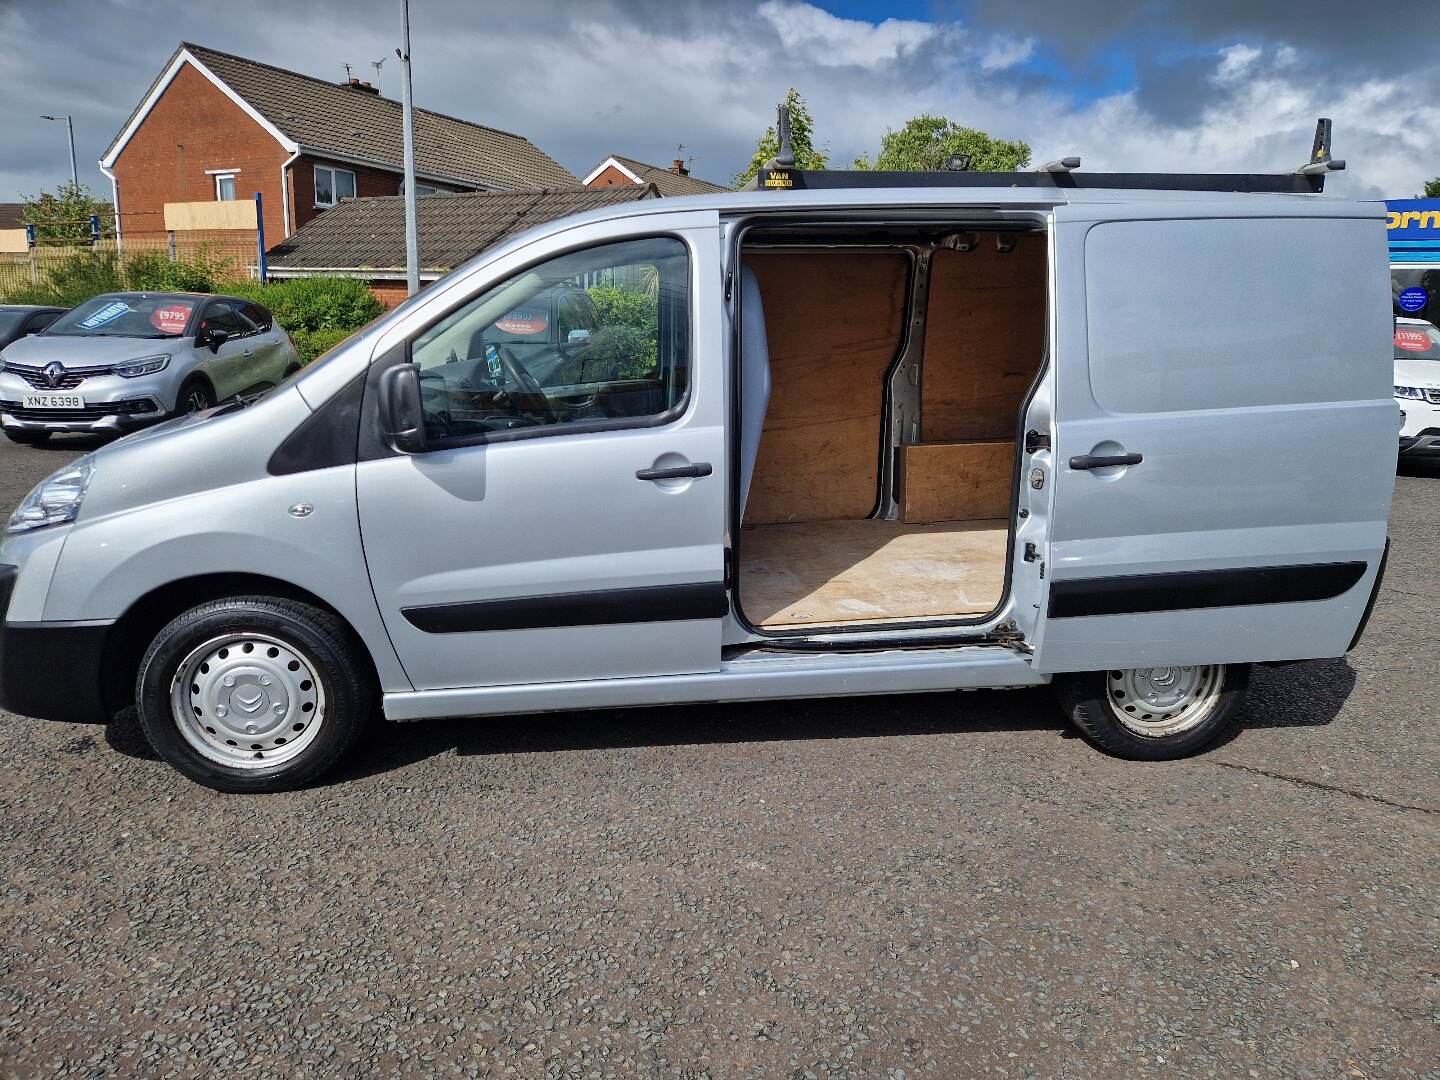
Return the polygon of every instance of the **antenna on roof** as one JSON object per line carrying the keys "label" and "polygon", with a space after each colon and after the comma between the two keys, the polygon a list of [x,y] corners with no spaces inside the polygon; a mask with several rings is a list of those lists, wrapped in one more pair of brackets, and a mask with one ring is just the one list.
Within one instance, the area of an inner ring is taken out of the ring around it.
{"label": "antenna on roof", "polygon": [[1295,170],[1300,175],[1323,175],[1328,171],[1337,171],[1345,169],[1346,163],[1344,159],[1333,159],[1331,155],[1332,129],[1332,120],[1328,118],[1318,118],[1310,159]]}
{"label": "antenna on roof", "polygon": [[1079,168],[1081,164],[1081,158],[1077,156],[1068,156],[1060,159],[1048,162],[1040,166],[1037,172],[1046,173],[1058,173],[1069,172]]}
{"label": "antenna on roof", "polygon": [[381,57],[379,60],[371,61],[371,65],[375,73],[375,85],[378,91],[380,84],[381,69],[383,65],[388,57]]}
{"label": "antenna on roof", "polygon": [[346,72],[346,79],[347,83],[351,81],[353,77],[352,72],[352,65],[349,63],[344,63],[343,66]]}

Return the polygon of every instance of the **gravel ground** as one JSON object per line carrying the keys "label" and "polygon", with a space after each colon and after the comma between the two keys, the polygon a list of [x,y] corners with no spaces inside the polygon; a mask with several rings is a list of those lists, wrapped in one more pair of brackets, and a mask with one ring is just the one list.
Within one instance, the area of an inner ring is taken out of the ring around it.
{"label": "gravel ground", "polygon": [[[1433,569],[1440,564],[1440,466],[1408,468],[1398,482],[1390,573],[1366,641],[1347,659],[1257,671],[1242,733],[1204,758],[1155,766],[1108,760],[1069,735],[1044,692],[983,693],[631,711],[380,727],[345,773],[320,789],[264,798],[222,796],[193,785],[153,759],[132,719],[101,728],[50,724],[0,714],[0,1073],[16,1076],[377,1075],[537,1077],[1440,1077],[1437,1029],[1437,762]],[[31,483],[75,453],[74,441],[43,451],[0,445],[0,501],[12,505]]]}

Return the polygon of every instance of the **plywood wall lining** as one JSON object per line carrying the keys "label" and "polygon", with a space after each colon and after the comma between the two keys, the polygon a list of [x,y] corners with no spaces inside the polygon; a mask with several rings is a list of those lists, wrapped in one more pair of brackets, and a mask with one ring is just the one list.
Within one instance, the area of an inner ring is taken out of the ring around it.
{"label": "plywood wall lining", "polygon": [[750,524],[864,518],[872,512],[877,499],[885,378],[903,342],[910,260],[903,252],[881,251],[858,253],[751,253],[744,258],[758,279],[766,318],[772,387],[754,478],[744,516]]}
{"label": "plywood wall lining", "polygon": [[948,443],[908,445],[901,448],[900,487],[900,519],[907,523],[1009,518],[1011,509],[1015,446],[1011,439],[986,442]]}
{"label": "plywood wall lining", "polygon": [[1013,438],[1019,409],[1042,361],[1046,320],[1046,241],[1042,234],[1019,234],[1013,252],[998,252],[993,235],[982,233],[977,248],[968,252],[938,249],[932,260],[921,379],[921,442],[956,442]]}

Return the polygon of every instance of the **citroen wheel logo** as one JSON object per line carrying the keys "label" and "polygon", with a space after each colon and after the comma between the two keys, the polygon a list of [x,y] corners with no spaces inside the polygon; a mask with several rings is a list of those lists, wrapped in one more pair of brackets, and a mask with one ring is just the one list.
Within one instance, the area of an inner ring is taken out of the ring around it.
{"label": "citroen wheel logo", "polygon": [[57,361],[52,361],[43,368],[41,373],[48,385],[53,388],[59,387],[65,375],[66,370],[62,364]]}

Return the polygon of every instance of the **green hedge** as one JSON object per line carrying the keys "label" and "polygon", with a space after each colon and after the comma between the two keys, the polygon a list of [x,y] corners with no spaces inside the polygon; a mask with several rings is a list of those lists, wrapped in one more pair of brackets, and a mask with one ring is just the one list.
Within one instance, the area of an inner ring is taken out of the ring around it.
{"label": "green hedge", "polygon": [[319,276],[279,280],[264,284],[248,279],[234,280],[234,259],[213,259],[202,253],[188,260],[174,260],[152,251],[127,258],[122,267],[114,254],[81,252],[67,257],[46,273],[45,283],[9,290],[2,299],[7,303],[48,304],[70,307],[99,294],[128,290],[149,291],[222,292],[254,300],[271,310],[280,324],[290,333],[303,362],[308,363],[383,313],[384,308],[361,278]]}
{"label": "green hedge", "polygon": [[384,312],[384,308],[361,278],[317,276],[279,280],[264,284],[253,281],[231,282],[224,287],[227,293],[252,299],[270,309],[284,328],[291,332],[342,331],[351,332],[362,327]]}

